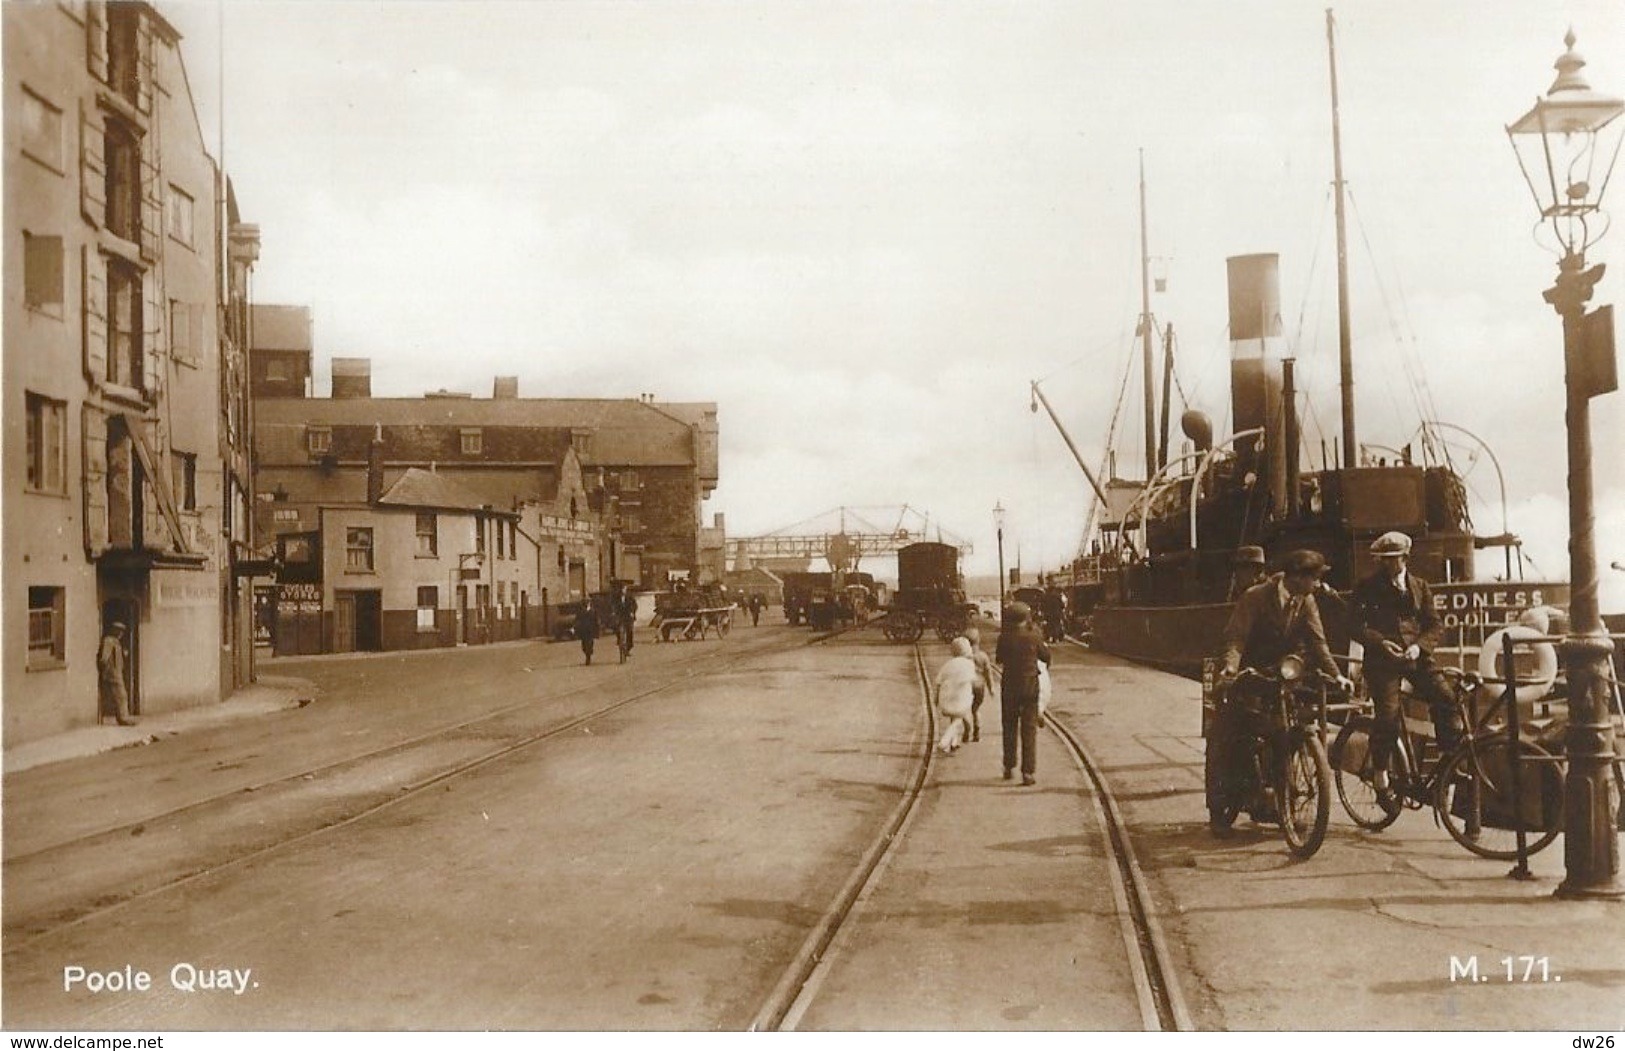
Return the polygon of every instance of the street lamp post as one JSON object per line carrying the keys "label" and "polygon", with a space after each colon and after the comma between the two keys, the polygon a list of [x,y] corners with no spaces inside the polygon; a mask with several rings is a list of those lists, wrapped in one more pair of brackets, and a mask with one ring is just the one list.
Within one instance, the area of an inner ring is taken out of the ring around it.
{"label": "street lamp post", "polygon": [[1600,264],[1587,269],[1584,253],[1607,229],[1600,202],[1618,155],[1625,101],[1593,92],[1580,73],[1586,62],[1575,51],[1572,29],[1564,39],[1567,49],[1554,65],[1559,74],[1546,95],[1506,130],[1540,212],[1539,229],[1548,225],[1556,237],[1560,265],[1556,284],[1543,295],[1563,319],[1570,540],[1570,630],[1562,645],[1568,684],[1569,722],[1566,740],[1567,773],[1564,787],[1565,878],[1555,895],[1566,898],[1625,899],[1625,884],[1621,884],[1612,769],[1615,739],[1609,710],[1611,644],[1600,617],[1594,531],[1589,398],[1615,389],[1611,339],[1589,338],[1611,314],[1587,315],[1585,306],[1605,268]]}
{"label": "street lamp post", "polygon": [[1002,619],[1005,602],[1005,579],[1003,536],[1003,528],[1005,511],[1002,507],[1002,503],[997,502],[992,512],[996,528],[998,559],[999,583],[999,599],[1000,615]]}

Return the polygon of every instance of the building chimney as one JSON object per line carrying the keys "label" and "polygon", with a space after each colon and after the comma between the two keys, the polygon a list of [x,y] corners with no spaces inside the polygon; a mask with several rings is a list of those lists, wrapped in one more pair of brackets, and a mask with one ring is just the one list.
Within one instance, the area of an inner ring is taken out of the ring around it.
{"label": "building chimney", "polygon": [[383,494],[383,444],[381,424],[375,424],[375,433],[369,444],[367,464],[366,489],[366,498],[369,505],[377,505]]}
{"label": "building chimney", "polygon": [[346,358],[334,357],[332,361],[332,390],[331,395],[333,399],[365,399],[371,397],[370,376],[370,358]]}
{"label": "building chimney", "polygon": [[506,400],[513,400],[518,398],[518,380],[516,376],[498,376],[494,378],[493,399]]}

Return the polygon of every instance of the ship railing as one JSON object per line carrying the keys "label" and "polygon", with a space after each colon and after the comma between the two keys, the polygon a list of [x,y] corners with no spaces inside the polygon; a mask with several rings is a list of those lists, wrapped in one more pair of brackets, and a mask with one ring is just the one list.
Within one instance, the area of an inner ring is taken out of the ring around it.
{"label": "ship railing", "polygon": [[1139,524],[1142,529],[1156,499],[1169,490],[1190,481],[1191,476],[1187,474],[1172,475],[1175,469],[1207,457],[1210,453],[1195,452],[1182,455],[1164,465],[1148,480],[1125,510],[1118,528],[1120,534],[1127,529],[1137,510],[1139,511]]}
{"label": "ship railing", "polygon": [[1195,550],[1197,544],[1198,506],[1199,502],[1196,496],[1201,492],[1201,484],[1210,466],[1221,449],[1231,446],[1244,439],[1264,435],[1264,428],[1260,427],[1236,432],[1214,445],[1203,457],[1192,482],[1192,497],[1189,508],[1189,525],[1188,542],[1191,550]]}

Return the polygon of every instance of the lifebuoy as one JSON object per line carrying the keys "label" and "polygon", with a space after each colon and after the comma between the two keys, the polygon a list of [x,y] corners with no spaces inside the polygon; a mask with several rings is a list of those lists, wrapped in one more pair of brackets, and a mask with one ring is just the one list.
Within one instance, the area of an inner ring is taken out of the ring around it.
{"label": "lifebuoy", "polygon": [[[1501,666],[1503,638],[1509,635],[1513,640],[1542,638],[1546,633],[1533,626],[1518,624],[1499,629],[1486,639],[1480,649],[1478,663],[1478,674],[1487,681],[1487,689],[1498,695],[1504,689],[1504,683],[1496,681],[1513,676],[1504,675]],[[1530,648],[1527,644],[1516,649],[1532,649],[1536,659],[1536,667],[1532,677],[1516,688],[1516,701],[1529,703],[1545,697],[1555,680],[1558,666],[1556,649],[1550,642],[1537,642]]]}

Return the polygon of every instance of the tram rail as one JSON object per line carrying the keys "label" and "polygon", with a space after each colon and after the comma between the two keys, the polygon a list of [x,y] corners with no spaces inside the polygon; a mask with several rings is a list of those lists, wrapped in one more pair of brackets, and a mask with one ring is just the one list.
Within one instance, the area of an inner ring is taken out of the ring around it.
{"label": "tram rail", "polygon": [[[1093,789],[1089,793],[1102,833],[1108,873],[1141,1022],[1147,1031],[1191,1031],[1195,1029],[1180,988],[1175,966],[1157,917],[1149,885],[1137,861],[1126,823],[1106,780],[1080,738],[1059,719],[1047,714],[1041,722],[1056,738]],[[906,782],[903,795],[856,866],[804,940],[750,1025],[750,1030],[793,1030],[816,997],[823,977],[838,958],[844,938],[907,833],[934,766],[937,722],[921,646],[913,645],[913,662],[921,694],[924,734],[914,738],[920,752]]]}
{"label": "tram rail", "polygon": [[[697,673],[663,675],[656,683],[581,714],[516,737],[464,760],[392,789],[386,797],[336,819],[306,829],[109,901],[102,895],[87,909],[58,910],[58,915],[6,931],[4,955],[12,955],[64,931],[257,860],[310,839],[352,825],[420,796],[428,790],[688,682]],[[604,686],[596,683],[502,707],[377,748],[249,786],[242,786],[123,824],[90,832],[4,860],[8,869],[24,862],[49,863],[51,855],[63,855],[98,841],[108,841],[158,823],[197,813],[245,794],[262,792],[394,756],[438,739],[449,738],[544,702],[553,702]],[[796,640],[788,647],[778,640],[736,651],[706,667],[705,672],[723,669],[773,650],[820,644],[840,632],[830,632]],[[683,669],[717,655],[706,650],[673,662]]]}

